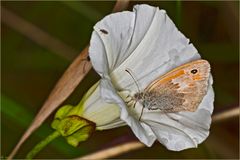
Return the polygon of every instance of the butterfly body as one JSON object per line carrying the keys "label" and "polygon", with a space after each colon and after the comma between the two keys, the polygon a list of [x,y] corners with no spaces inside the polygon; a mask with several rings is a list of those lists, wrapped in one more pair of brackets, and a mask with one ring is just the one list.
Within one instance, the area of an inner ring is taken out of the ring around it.
{"label": "butterfly body", "polygon": [[171,71],[164,75],[159,77],[151,83],[141,92],[134,95],[135,101],[141,103],[143,107],[152,110],[159,110],[163,112],[172,112],[189,111],[194,112],[197,108],[201,102],[205,94],[207,93],[208,81],[210,73],[210,67],[209,63],[205,60],[198,60],[185,64]]}

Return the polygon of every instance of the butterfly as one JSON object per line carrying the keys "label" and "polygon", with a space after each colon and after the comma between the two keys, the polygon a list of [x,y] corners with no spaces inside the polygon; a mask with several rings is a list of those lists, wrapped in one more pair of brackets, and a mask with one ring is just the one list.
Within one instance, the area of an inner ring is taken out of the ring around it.
{"label": "butterfly", "polygon": [[210,74],[210,64],[205,60],[199,59],[201,60],[196,60],[182,65],[159,77],[149,84],[143,91],[135,93],[133,97],[133,100],[142,104],[143,108],[139,119],[140,121],[143,111],[143,109],[146,108],[149,110],[159,110],[166,113],[171,113],[183,111],[188,111],[192,112],[196,111],[204,96],[206,95],[208,87],[208,81]]}

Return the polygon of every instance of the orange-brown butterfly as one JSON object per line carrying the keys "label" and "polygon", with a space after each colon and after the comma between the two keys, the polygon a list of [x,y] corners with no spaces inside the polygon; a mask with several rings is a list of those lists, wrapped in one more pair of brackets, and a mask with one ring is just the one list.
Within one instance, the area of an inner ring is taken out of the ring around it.
{"label": "orange-brown butterfly", "polygon": [[143,112],[144,107],[150,110],[159,110],[166,113],[170,113],[184,111],[189,111],[194,112],[197,108],[201,102],[204,96],[206,95],[208,87],[208,81],[210,74],[210,66],[207,60],[197,60],[192,62],[182,65],[176,68],[162,76],[161,76],[152,82],[141,92],[136,93],[133,98],[134,101],[141,103],[143,107],[139,120],[140,120]]}

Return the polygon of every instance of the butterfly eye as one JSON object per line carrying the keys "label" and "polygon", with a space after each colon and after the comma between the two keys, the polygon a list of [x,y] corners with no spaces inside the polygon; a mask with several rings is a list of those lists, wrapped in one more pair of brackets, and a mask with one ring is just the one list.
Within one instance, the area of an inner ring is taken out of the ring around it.
{"label": "butterfly eye", "polygon": [[191,70],[192,75],[193,74],[195,74],[199,71],[196,69],[195,69]]}

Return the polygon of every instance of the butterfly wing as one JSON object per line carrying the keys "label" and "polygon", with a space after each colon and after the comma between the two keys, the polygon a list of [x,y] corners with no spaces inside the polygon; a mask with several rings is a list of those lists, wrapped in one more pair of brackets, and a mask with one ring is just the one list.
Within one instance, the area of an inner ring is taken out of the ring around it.
{"label": "butterfly wing", "polygon": [[158,78],[149,85],[145,90],[146,95],[146,99],[148,99],[149,109],[159,109],[165,112],[195,111],[201,102],[203,98],[207,93],[208,81],[210,73],[210,67],[209,63],[205,60],[197,60],[192,62],[185,64],[177,68]]}

